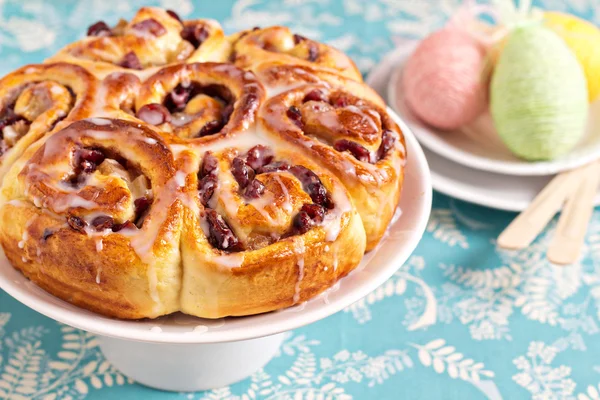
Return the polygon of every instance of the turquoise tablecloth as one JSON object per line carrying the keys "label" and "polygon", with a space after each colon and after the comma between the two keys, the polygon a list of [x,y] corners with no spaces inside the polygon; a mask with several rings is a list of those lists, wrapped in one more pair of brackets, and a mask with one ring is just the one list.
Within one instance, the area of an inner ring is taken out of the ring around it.
{"label": "turquoise tablecloth", "polygon": [[[549,231],[528,250],[513,254],[496,249],[494,239],[514,215],[469,205],[436,193],[431,220],[424,239],[412,257],[393,278],[367,298],[332,317],[291,333],[279,355],[264,369],[243,383],[205,393],[162,393],[131,383],[104,361],[93,337],[40,316],[0,291],[0,398],[25,399],[390,399],[501,399],[600,399],[600,212],[595,213],[582,262],[566,268],[552,266],[543,257]],[[41,0],[0,0],[0,72],[5,73],[25,63],[39,62],[65,44],[81,36],[89,24],[103,18],[112,24],[121,16],[130,17],[140,5],[155,4],[175,9],[187,17],[210,17],[220,20],[228,31],[260,25],[285,24],[306,35],[329,42],[351,54],[365,73],[402,37],[419,37],[444,22],[460,0],[350,0],[218,1],[165,0],[157,1],[121,0],[62,1],[49,4]],[[542,5],[552,9],[568,10],[596,21],[600,19],[596,0],[546,0]],[[418,320],[432,322],[429,326],[411,330]]]}

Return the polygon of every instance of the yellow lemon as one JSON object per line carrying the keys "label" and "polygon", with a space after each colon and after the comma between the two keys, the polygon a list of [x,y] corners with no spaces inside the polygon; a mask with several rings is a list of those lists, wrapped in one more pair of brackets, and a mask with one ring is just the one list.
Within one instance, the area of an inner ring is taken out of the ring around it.
{"label": "yellow lemon", "polygon": [[600,93],[600,29],[591,23],[569,14],[557,12],[544,12],[544,24],[551,29],[561,37],[575,55],[583,69],[587,80],[589,100],[591,103]]}

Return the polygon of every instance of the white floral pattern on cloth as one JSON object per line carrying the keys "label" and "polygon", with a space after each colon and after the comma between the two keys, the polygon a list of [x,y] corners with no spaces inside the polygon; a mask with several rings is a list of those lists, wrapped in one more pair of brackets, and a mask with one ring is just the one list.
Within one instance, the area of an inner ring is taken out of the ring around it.
{"label": "white floral pattern on cloth", "polygon": [[[360,301],[328,319],[292,332],[273,361],[244,382],[212,391],[197,393],[163,393],[134,384],[112,368],[103,358],[93,337],[45,318],[0,292],[0,399],[188,399],[235,400],[444,398],[449,399],[507,399],[600,400],[600,213],[595,212],[583,257],[578,264],[563,269],[546,262],[543,251],[552,234],[552,226],[526,251],[508,252],[497,249],[494,240],[513,215],[477,207],[436,194],[433,212],[424,237],[414,255],[389,281]],[[442,24],[462,0],[246,0],[211,2],[187,0],[103,0],[46,2],[42,0],[0,0],[0,74],[25,64],[39,62],[65,44],[83,35],[87,26],[99,18],[113,24],[120,17],[130,17],[141,5],[155,5],[173,8],[186,17],[211,17],[220,20],[228,31],[266,24],[287,24],[298,32],[326,41],[349,53],[365,73],[396,43],[419,38]],[[599,0],[539,0],[536,4],[550,9],[573,12],[600,24]]]}

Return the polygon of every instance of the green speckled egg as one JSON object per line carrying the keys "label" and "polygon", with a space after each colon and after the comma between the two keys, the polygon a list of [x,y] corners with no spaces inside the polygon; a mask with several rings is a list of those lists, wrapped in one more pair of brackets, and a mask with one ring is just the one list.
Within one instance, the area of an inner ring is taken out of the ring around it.
{"label": "green speckled egg", "polygon": [[575,56],[560,37],[537,23],[517,28],[510,33],[492,77],[490,99],[490,109],[497,130],[502,140],[514,154],[527,160],[549,160],[567,153],[574,147],[583,135],[588,111],[588,98],[586,78],[582,69]]}

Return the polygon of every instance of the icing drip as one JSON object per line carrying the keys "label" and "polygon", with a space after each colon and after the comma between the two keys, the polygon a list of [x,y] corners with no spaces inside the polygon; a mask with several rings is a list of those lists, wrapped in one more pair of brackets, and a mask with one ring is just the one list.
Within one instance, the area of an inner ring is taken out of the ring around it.
{"label": "icing drip", "polygon": [[329,297],[329,295],[336,292],[340,289],[341,283],[341,281],[337,281],[336,283],[329,288],[324,291],[323,294],[323,302],[326,304],[330,304]]}
{"label": "icing drip", "polygon": [[237,268],[241,267],[244,261],[245,256],[244,253],[233,253],[212,257],[211,261],[217,264],[221,267],[226,269],[230,269]]}
{"label": "icing drip", "polygon": [[352,211],[352,206],[349,199],[344,191],[336,181],[333,189],[331,192],[333,201],[335,205],[334,209],[326,214],[323,224],[326,234],[325,238],[328,242],[332,242],[336,240],[341,232],[343,220],[342,218],[345,213]]}
{"label": "icing drip", "polygon": [[96,238],[95,245],[96,243],[96,250],[97,252],[101,252],[103,249],[103,237],[99,237],[101,238]]}
{"label": "icing drip", "polygon": [[295,292],[293,298],[294,304],[298,303],[299,299],[300,299],[301,283],[304,278],[305,273],[304,268],[304,255],[306,250],[305,247],[304,239],[300,239],[295,242],[296,245],[294,250],[295,254],[299,255],[300,257],[297,263],[298,271],[298,277],[297,282],[295,286]]}
{"label": "icing drip", "polygon": [[100,284],[101,282],[100,278],[102,269],[101,267],[99,268],[98,269],[96,275],[95,282],[96,280],[96,284]]}
{"label": "icing drip", "polygon": [[285,200],[282,206],[283,209],[288,213],[292,211],[292,203],[290,200],[290,196],[286,186],[285,185],[281,180],[279,176],[275,176],[275,180],[277,181],[280,186],[285,197]]}

